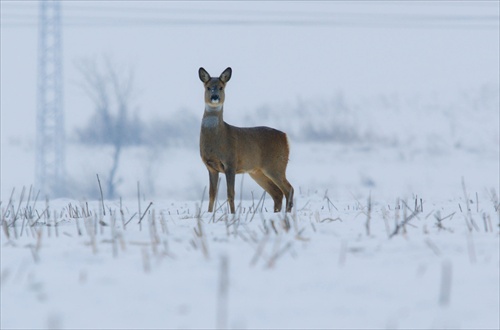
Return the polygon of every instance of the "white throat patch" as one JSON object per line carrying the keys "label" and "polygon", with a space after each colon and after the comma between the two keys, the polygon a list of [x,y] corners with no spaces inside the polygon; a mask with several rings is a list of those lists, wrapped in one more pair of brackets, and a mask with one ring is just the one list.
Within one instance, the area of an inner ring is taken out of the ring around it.
{"label": "white throat patch", "polygon": [[220,112],[222,109],[222,105],[212,106],[211,106],[207,104],[205,106],[205,111],[208,112]]}

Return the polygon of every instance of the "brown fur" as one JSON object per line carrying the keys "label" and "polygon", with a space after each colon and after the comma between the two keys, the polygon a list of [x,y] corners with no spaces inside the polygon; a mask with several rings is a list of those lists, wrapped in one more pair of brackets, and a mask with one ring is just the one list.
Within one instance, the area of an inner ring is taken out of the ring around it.
{"label": "brown fur", "polygon": [[227,192],[231,213],[235,213],[234,200],[234,183],[236,174],[247,173],[274,199],[274,212],[280,212],[284,195],[286,199],[286,211],[290,212],[293,205],[293,188],[287,180],[285,174],[288,161],[289,151],[288,141],[285,133],[269,127],[260,127],[242,128],[229,125],[223,121],[223,104],[225,97],[224,89],[231,76],[231,68],[226,69],[219,78],[210,77],[204,69],[200,68],[199,75],[205,87],[205,112],[203,118],[200,137],[200,151],[201,157],[209,172],[210,183],[209,196],[209,212],[213,211],[219,173],[225,173],[227,184]]}

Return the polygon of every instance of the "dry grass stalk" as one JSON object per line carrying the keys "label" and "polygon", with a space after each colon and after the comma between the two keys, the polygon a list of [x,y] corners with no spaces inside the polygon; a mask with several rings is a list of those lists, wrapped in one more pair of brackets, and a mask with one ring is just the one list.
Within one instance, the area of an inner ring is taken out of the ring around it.
{"label": "dry grass stalk", "polygon": [[[24,185],[23,187],[20,195],[20,199],[18,204],[17,211],[15,213],[14,219],[13,219],[12,224],[15,228],[15,223],[19,216],[19,212],[20,212],[22,202],[24,198],[25,190],[26,190]],[[17,239],[17,236],[16,237]]]}
{"label": "dry grass stalk", "polygon": [[[246,224],[243,224],[242,226],[245,230],[248,235],[248,236],[253,243],[257,243],[258,241],[258,235],[255,231],[251,231]],[[237,233],[241,236],[241,232]]]}
{"label": "dry grass stalk", "polygon": [[37,236],[37,240],[35,246],[31,246],[31,250],[34,261],[37,263],[40,261],[39,252],[41,247],[41,243],[43,231],[42,228],[38,228],[40,229],[36,230]]}
{"label": "dry grass stalk", "polygon": [[[140,217],[142,213],[141,210],[140,193],[140,183],[141,182],[137,181],[137,191],[138,209],[138,214]],[[141,232],[142,230],[142,226],[141,221],[139,221],[139,226]]]}
{"label": "dry grass stalk", "polygon": [[441,280],[439,298],[439,304],[443,307],[447,307],[450,303],[451,290],[452,278],[452,266],[450,260],[445,260],[442,262],[441,273]]}
{"label": "dry grass stalk", "polygon": [[315,227],[314,222],[313,224],[311,220],[309,223],[311,226],[314,232],[316,232],[316,225]]}
{"label": "dry grass stalk", "polygon": [[149,209],[153,204],[153,202],[150,202],[150,203],[147,208],[142,215],[139,220],[138,224],[141,224],[142,220],[145,216],[147,213],[147,212]]}
{"label": "dry grass stalk", "polygon": [[407,233],[406,228],[406,224],[405,220],[407,219],[407,212],[409,208],[407,206],[406,201],[401,202],[406,206],[403,210],[403,223],[401,227],[402,229],[402,234],[405,236]]}
{"label": "dry grass stalk", "polygon": [[[394,211],[395,228],[397,228],[399,221],[400,202],[400,201],[397,197],[396,204]],[[389,238],[391,237],[389,234]]]}
{"label": "dry grass stalk", "polygon": [[14,216],[10,226],[13,228],[14,238],[17,239],[18,239],[18,237],[17,226],[15,225],[16,217],[14,207],[14,205],[11,205],[11,211]]}
{"label": "dry grass stalk", "polygon": [[303,237],[302,234],[305,230],[307,228],[302,228],[301,230],[296,233],[295,238],[296,239],[302,241],[309,241],[310,239],[311,238]]}
{"label": "dry grass stalk", "polygon": [[471,231],[475,228],[477,232],[479,229],[474,221],[472,217],[470,205],[468,195],[466,189],[465,181],[463,177],[462,178],[462,185],[465,202],[466,202],[467,214],[465,217],[465,221],[469,231]]}
{"label": "dry grass stalk", "polygon": [[432,251],[436,256],[440,256],[441,254],[440,250],[437,246],[432,240],[428,239],[426,239],[425,242],[426,244]]}
{"label": "dry grass stalk", "polygon": [[496,191],[495,189],[491,189],[490,194],[491,195],[490,198],[493,204],[495,211],[496,212],[500,212],[500,204],[499,199],[496,193]]}
{"label": "dry grass stalk", "polygon": [[316,222],[317,223],[321,222],[320,217],[319,211],[317,209],[314,213],[314,217]]}
{"label": "dry grass stalk", "polygon": [[9,204],[8,202],[6,209],[5,207],[6,212],[5,210],[2,220],[3,218],[6,222],[7,220],[8,215],[5,215],[10,213],[10,211],[9,211],[13,203],[13,198],[15,190],[15,186],[12,190],[9,200]]}
{"label": "dry grass stalk", "polygon": [[472,234],[468,232],[467,237],[467,244],[469,259],[472,264],[475,264],[476,262],[476,257],[475,246],[473,240]]}
{"label": "dry grass stalk", "polygon": [[10,237],[9,228],[6,221],[2,220],[2,226],[4,233],[8,240],[10,240]]}
{"label": "dry grass stalk", "polygon": [[266,192],[264,191],[259,201],[256,206],[255,205],[254,211],[249,221],[251,222],[253,219],[255,215],[259,210],[259,206],[262,205],[262,208],[261,206],[259,214],[262,216],[262,209],[265,198]]}
{"label": "dry grass stalk", "polygon": [[271,226],[271,227],[275,233],[277,236],[278,234],[278,232],[275,226],[274,221],[275,220],[270,220]]}
{"label": "dry grass stalk", "polygon": [[[30,207],[30,203],[32,192],[33,185],[30,185],[30,188],[28,196],[26,203],[26,205],[23,212],[23,219],[21,231],[20,236],[22,237],[24,230],[26,220],[30,225],[32,222],[32,220],[34,216],[33,210],[34,209]],[[33,206],[34,206],[38,197],[38,193],[33,204]]]}
{"label": "dry grass stalk", "polygon": [[77,218],[75,218],[75,222],[77,230],[78,236],[82,236],[82,232],[79,224],[79,219]]}
{"label": "dry grass stalk", "polygon": [[147,252],[147,248],[143,247],[145,248],[142,248],[142,253],[143,269],[145,273],[150,273],[151,269],[151,263],[148,251]]}
{"label": "dry grass stalk", "polygon": [[33,246],[31,246],[30,251],[31,249],[33,259],[35,263],[39,263],[40,260],[39,255]]}
{"label": "dry grass stalk", "polygon": [[282,236],[277,236],[277,238],[275,241],[274,249],[275,251],[268,260],[267,267],[270,268],[274,267],[278,258],[282,256],[292,245],[292,241],[287,242],[283,248],[279,249],[278,249],[280,241],[280,239],[278,239]]}
{"label": "dry grass stalk", "polygon": [[476,212],[479,213],[479,203],[478,194],[477,192],[475,193],[476,199]]}
{"label": "dry grass stalk", "polygon": [[[47,234],[50,239],[51,236],[51,231],[52,227],[51,222],[51,217],[49,216],[45,224],[45,225],[47,229]],[[53,213],[53,217],[57,216],[56,215],[55,210]]]}
{"label": "dry grass stalk", "polygon": [[305,208],[310,204],[310,200],[309,199],[301,209],[299,209],[299,211],[303,211],[307,209]]}
{"label": "dry grass stalk", "polygon": [[291,226],[290,222],[289,217],[288,217],[286,212],[283,212],[282,217],[279,222],[281,226],[285,232],[286,233],[288,233],[291,228]]}
{"label": "dry grass stalk", "polygon": [[216,329],[227,329],[228,317],[228,302],[229,280],[229,266],[228,257],[224,255],[220,258],[219,279],[217,295],[217,306]]}
{"label": "dry grass stalk", "polygon": [[[230,234],[229,226],[230,226],[228,219],[228,215],[226,212],[224,216],[224,220],[226,231],[226,235],[229,236]],[[238,233],[237,230],[234,231],[235,237]]]}
{"label": "dry grass stalk", "polygon": [[[492,231],[491,224],[491,220],[489,215],[487,215],[484,211],[482,216],[483,218],[483,220],[485,232]],[[488,221],[490,224],[490,228],[488,228]]]}
{"label": "dry grass stalk", "polygon": [[266,263],[267,268],[272,268],[275,264],[277,254],[278,256],[280,241],[281,243],[281,236],[279,235],[275,237],[273,247],[273,251],[271,255],[272,256],[268,258],[267,265]]}
{"label": "dry grass stalk", "polygon": [[386,231],[388,238],[390,235],[390,227],[388,221],[389,214],[387,210],[386,210],[384,206],[382,209],[382,215],[384,222]]}
{"label": "dry grass stalk", "polygon": [[98,174],[96,174],[97,178],[100,191],[101,198],[101,202],[103,215],[106,215],[104,203],[103,194],[100,180]]}
{"label": "dry grass stalk", "polygon": [[334,208],[335,208],[336,211],[338,211],[337,207],[332,203],[328,195],[328,189],[326,189],[324,197],[324,201],[326,198],[327,202],[327,206],[330,213],[331,211],[330,205]]}
{"label": "dry grass stalk", "polygon": [[124,230],[126,230],[126,227],[131,220],[137,215],[137,212],[135,212],[130,218],[127,222],[125,222],[124,226]]}
{"label": "dry grass stalk", "polygon": [[93,254],[97,254],[98,250],[97,251],[96,232],[96,228],[95,223],[97,223],[97,217],[94,213],[94,215],[95,216],[84,219],[84,222],[87,234],[90,238],[90,243],[92,250]]}
{"label": "dry grass stalk", "polygon": [[443,221],[448,218],[452,219],[456,212],[454,212],[443,218],[441,218],[440,211],[437,211],[434,215],[435,218],[437,222],[436,225],[439,230],[447,230],[451,232],[452,230],[447,228],[442,225]]}
{"label": "dry grass stalk", "polygon": [[365,224],[366,234],[368,236],[370,236],[370,224],[372,207],[371,194],[371,192],[370,192],[367,203],[368,203],[368,207],[366,217],[367,215],[367,217]]}
{"label": "dry grass stalk", "polygon": [[23,235],[25,224],[25,223],[27,219],[27,218],[28,217],[24,216],[22,218],[23,220],[22,221],[21,228],[20,237],[24,236]]}
{"label": "dry grass stalk", "polygon": [[262,254],[263,254],[264,248],[269,238],[269,235],[265,234],[267,235],[264,235],[257,246],[255,253],[250,262],[250,266],[254,266]]}
{"label": "dry grass stalk", "polygon": [[337,218],[325,218],[320,220],[319,222],[331,222],[338,221],[342,222],[342,219],[339,217],[335,217]]}
{"label": "dry grass stalk", "polygon": [[493,204],[494,209],[497,214],[498,218],[498,226],[500,229],[500,202],[495,190],[496,189],[491,189],[490,196],[490,198]]}
{"label": "dry grass stalk", "polygon": [[160,243],[160,239],[158,235],[156,224],[156,218],[155,211],[153,208],[151,216],[150,214],[149,228],[151,243],[153,255],[157,255],[158,253],[158,246]]}
{"label": "dry grass stalk", "polygon": [[404,208],[403,217],[403,221],[399,223],[397,221],[394,231],[390,234],[389,238],[391,238],[399,233],[400,230],[402,230],[403,234],[406,234],[406,225],[408,225],[410,220],[417,216],[420,210],[418,208],[412,212],[411,216],[407,216],[407,211],[408,207],[406,203],[402,202],[406,207]]}
{"label": "dry grass stalk", "polygon": [[195,243],[198,243],[200,246],[204,256],[207,259],[209,259],[209,255],[208,248],[206,240],[206,236],[204,232],[203,227],[201,216],[201,209],[197,204],[197,226],[193,229],[195,233],[195,239],[196,239]]}
{"label": "dry grass stalk", "polygon": [[117,212],[113,213],[111,217],[111,221],[110,226],[111,228],[110,233],[111,231],[112,248],[112,252],[113,258],[117,258],[118,254],[118,246],[117,237],[118,235],[116,229],[116,213]]}
{"label": "dry grass stalk", "polygon": [[170,234],[169,233],[168,228],[165,217],[163,212],[161,212],[160,215],[160,224],[162,229],[162,233],[166,235]]}
{"label": "dry grass stalk", "polygon": [[[294,230],[297,236],[298,235],[300,234],[298,228],[297,222],[298,216],[297,211],[297,207],[296,207],[292,209],[292,213],[291,218],[292,216],[292,222]],[[296,200],[293,201],[294,205],[297,205]]]}
{"label": "dry grass stalk", "polygon": [[58,221],[57,223],[55,216],[53,220],[54,222],[54,226],[56,237],[59,237],[59,228]]}

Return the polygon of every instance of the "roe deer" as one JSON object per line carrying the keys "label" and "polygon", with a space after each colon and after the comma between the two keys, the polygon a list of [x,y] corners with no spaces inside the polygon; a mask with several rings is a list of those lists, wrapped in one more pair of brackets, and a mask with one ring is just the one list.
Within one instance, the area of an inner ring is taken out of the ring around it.
{"label": "roe deer", "polygon": [[225,173],[227,184],[227,196],[231,213],[235,213],[234,196],[235,174],[248,173],[273,199],[275,212],[281,211],[284,195],[286,199],[286,211],[290,213],[293,205],[293,188],[286,178],[285,174],[288,161],[289,149],[287,137],[285,133],[269,127],[260,127],[242,128],[229,125],[223,121],[223,106],[225,99],[225,86],[231,77],[232,71],[229,66],[219,77],[211,77],[204,68],[199,68],[199,77],[205,86],[205,109],[201,125],[200,142],[200,151],[201,157],[208,170],[210,186],[209,191],[209,202],[208,211],[213,212],[214,202],[217,191],[219,173]]}

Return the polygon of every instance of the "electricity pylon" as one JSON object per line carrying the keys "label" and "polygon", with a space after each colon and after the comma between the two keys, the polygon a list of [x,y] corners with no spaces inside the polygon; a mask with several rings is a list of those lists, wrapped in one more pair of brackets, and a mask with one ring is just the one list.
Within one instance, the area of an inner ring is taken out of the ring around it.
{"label": "electricity pylon", "polygon": [[62,58],[61,35],[61,3],[57,0],[44,0],[39,2],[39,34],[38,57],[38,89],[37,112],[36,153],[35,177],[37,188],[44,194],[53,197],[63,196],[65,188],[65,143],[62,82]]}

